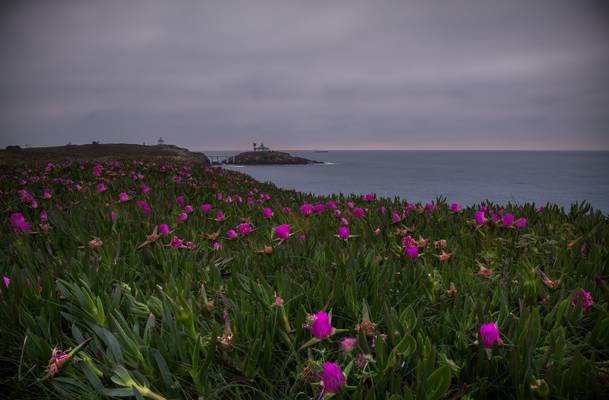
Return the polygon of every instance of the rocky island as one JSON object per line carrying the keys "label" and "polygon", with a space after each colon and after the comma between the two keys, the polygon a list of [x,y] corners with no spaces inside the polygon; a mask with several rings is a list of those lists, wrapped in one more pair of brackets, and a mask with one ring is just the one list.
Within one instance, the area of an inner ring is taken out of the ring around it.
{"label": "rocky island", "polygon": [[291,155],[289,153],[277,151],[247,151],[226,159],[223,163],[226,164],[253,165],[294,165],[317,164],[321,163],[321,162]]}

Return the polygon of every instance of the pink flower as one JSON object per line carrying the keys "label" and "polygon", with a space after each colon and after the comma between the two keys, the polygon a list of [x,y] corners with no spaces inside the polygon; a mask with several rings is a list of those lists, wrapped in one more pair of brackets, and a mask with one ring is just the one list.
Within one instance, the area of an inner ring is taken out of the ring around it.
{"label": "pink flower", "polygon": [[353,209],[353,215],[358,218],[360,218],[364,217],[365,213],[364,209],[359,207]]}
{"label": "pink flower", "polygon": [[96,185],[96,188],[99,193],[101,193],[107,190],[105,185],[104,183],[100,183]]}
{"label": "pink flower", "polygon": [[415,261],[417,258],[419,254],[418,247],[416,246],[411,245],[405,248],[405,255],[413,261]]}
{"label": "pink flower", "polygon": [[340,223],[344,225],[349,225],[349,222],[347,218],[343,217],[340,218]]}
{"label": "pink flower", "polygon": [[328,201],[326,204],[327,207],[331,209],[336,209],[337,207],[337,205],[335,201]]}
{"label": "pink flower", "polygon": [[271,208],[263,208],[262,214],[263,212],[263,217],[269,219],[267,218],[271,218],[274,214]]}
{"label": "pink flower", "polygon": [[511,227],[514,223],[514,218],[512,214],[510,213],[505,213],[502,218],[502,222],[503,226],[507,227]]}
{"label": "pink flower", "polygon": [[194,209],[191,205],[187,205],[185,206],[184,207],[184,212],[186,212],[188,214],[192,213],[194,210]]}
{"label": "pink flower", "polygon": [[349,238],[350,232],[349,233],[349,228],[345,226],[342,226],[338,228],[338,237],[342,240],[346,240]]}
{"label": "pink flower", "polygon": [[342,213],[340,209],[335,209],[334,213],[336,217],[337,216],[340,216]]}
{"label": "pink flower", "polygon": [[171,247],[176,248],[182,247],[185,241],[177,236],[173,236],[170,242]]}
{"label": "pink flower", "polygon": [[201,204],[199,207],[201,211],[205,214],[206,214],[210,211],[212,207],[211,204]]}
{"label": "pink flower", "polygon": [[392,216],[392,222],[395,223],[399,222],[401,220],[401,216],[399,214],[395,213],[393,213]]}
{"label": "pink flower", "polygon": [[119,202],[125,202],[129,200],[129,197],[127,193],[123,192],[119,193]]}
{"label": "pink flower", "polygon": [[300,241],[302,242],[306,241],[306,236],[303,232],[300,236]]}
{"label": "pink flower", "polygon": [[502,342],[500,337],[500,333],[498,327],[492,322],[488,323],[484,323],[480,328],[479,332],[481,340],[485,348],[490,348],[496,343],[501,344]]}
{"label": "pink flower", "polygon": [[319,339],[325,339],[331,336],[332,332],[332,328],[328,313],[324,311],[320,311],[310,316],[309,317],[309,321],[308,328],[313,336]]}
{"label": "pink flower", "polygon": [[168,225],[164,223],[158,226],[158,231],[160,235],[166,236],[170,234],[170,229]]}
{"label": "pink flower", "polygon": [[110,215],[111,217],[111,221],[114,222],[117,218],[118,215],[117,214],[115,211],[111,211]]}
{"label": "pink flower", "polygon": [[384,215],[386,212],[386,208],[384,206],[380,206],[378,209],[379,214]]}
{"label": "pink flower", "polygon": [[456,213],[458,213],[460,211],[460,207],[459,203],[452,203],[450,207],[451,212]]}
{"label": "pink flower", "polygon": [[145,201],[141,200],[137,200],[139,201],[136,201],[136,205],[143,209],[143,210],[146,214],[150,214],[152,213],[152,209],[150,205]]}
{"label": "pink flower", "polygon": [[177,203],[181,205],[183,205],[185,201],[184,196],[177,196],[176,199]]}
{"label": "pink flower", "polygon": [[342,339],[340,343],[342,351],[346,353],[347,353],[351,352],[354,348],[357,341],[357,339],[352,337],[346,337]]}
{"label": "pink flower", "polygon": [[7,289],[8,288],[10,287],[10,283],[11,281],[9,277],[7,276],[3,276],[3,282]]}
{"label": "pink flower", "polygon": [[186,212],[182,212],[177,215],[176,219],[178,223],[185,222],[188,218],[188,214]]}
{"label": "pink flower", "polygon": [[143,182],[139,187],[142,192],[145,193],[149,193],[151,190],[152,189],[145,184]]}
{"label": "pink flower", "polygon": [[313,205],[309,204],[310,203],[305,203],[300,207],[300,211],[302,215],[308,216],[312,214],[313,212]]}
{"label": "pink flower", "polygon": [[217,211],[215,218],[216,221],[220,222],[225,220],[225,214],[221,211]]}
{"label": "pink flower", "polygon": [[229,229],[227,232],[227,238],[230,240],[236,239],[238,237],[237,232],[233,229]]}
{"label": "pink flower", "polygon": [[96,177],[101,177],[102,172],[103,168],[104,167],[100,164],[96,164],[93,168],[93,175]]}
{"label": "pink flower", "polygon": [[75,187],[77,191],[80,191],[82,189],[82,185],[78,184],[76,184]]}
{"label": "pink flower", "polygon": [[26,234],[30,232],[30,227],[28,222],[26,221],[24,216],[20,213],[14,213],[10,215],[10,221],[13,226],[14,230],[18,233],[26,233]]}
{"label": "pink flower", "polygon": [[323,214],[326,209],[326,205],[323,203],[318,203],[313,206],[313,211],[315,211],[315,214]]}
{"label": "pink flower", "polygon": [[369,193],[365,195],[364,198],[365,201],[373,201],[375,199],[375,195],[373,193]]}
{"label": "pink flower", "polygon": [[593,303],[592,295],[588,292],[582,289],[580,289],[578,293],[574,296],[571,303],[575,306],[581,302],[585,312]]}
{"label": "pink flower", "polygon": [[43,221],[48,221],[48,215],[47,211],[41,211],[40,214],[40,220]]}
{"label": "pink flower", "polygon": [[283,224],[274,228],[275,232],[275,237],[279,238],[280,240],[284,240],[288,238],[290,234],[290,225],[288,224]]}
{"label": "pink flower", "polygon": [[332,393],[338,393],[346,383],[346,378],[342,370],[338,364],[334,363],[324,363],[322,367],[323,369],[321,380],[323,390]]}
{"label": "pink flower", "polygon": [[476,211],[474,215],[475,221],[477,225],[482,225],[486,223],[487,221],[487,219],[484,211]]}
{"label": "pink flower", "polygon": [[43,198],[46,199],[50,199],[52,196],[50,190],[48,188],[44,188],[43,191]]}
{"label": "pink flower", "polygon": [[284,304],[284,301],[282,297],[278,295],[275,295],[274,304],[274,305],[279,306],[280,306]]}
{"label": "pink flower", "polygon": [[239,233],[243,236],[245,236],[252,232],[252,228],[251,224],[247,223],[242,223],[238,225]]}
{"label": "pink flower", "polygon": [[214,242],[212,246],[213,250],[218,251],[220,248],[220,244],[218,242]]}
{"label": "pink flower", "polygon": [[527,224],[527,220],[525,217],[521,217],[516,220],[515,223],[516,228],[521,229],[522,229],[526,228]]}

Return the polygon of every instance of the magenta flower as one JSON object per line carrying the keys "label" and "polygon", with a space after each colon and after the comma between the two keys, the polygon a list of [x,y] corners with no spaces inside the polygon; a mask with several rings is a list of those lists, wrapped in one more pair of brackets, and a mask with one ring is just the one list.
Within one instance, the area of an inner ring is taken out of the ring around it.
{"label": "magenta flower", "polygon": [[164,223],[158,226],[158,231],[160,235],[166,236],[170,234],[170,229],[168,225]]}
{"label": "magenta flower", "polygon": [[100,183],[96,185],[96,188],[99,193],[101,193],[107,190],[105,185],[104,183]]}
{"label": "magenta flower", "polygon": [[358,218],[360,218],[364,217],[365,213],[364,209],[359,207],[353,209],[353,215]]}
{"label": "magenta flower", "polygon": [[498,327],[492,322],[488,322],[490,323],[485,323],[481,325],[479,332],[481,340],[485,348],[491,348],[495,343],[499,344],[503,343],[500,337],[500,333]]}
{"label": "magenta flower", "polygon": [[211,204],[201,204],[199,207],[201,211],[205,214],[206,214],[210,211],[212,207]]}
{"label": "magenta flower", "polygon": [[410,245],[409,246],[405,248],[405,255],[413,261],[415,261],[417,258],[419,254],[418,246]]}
{"label": "magenta flower", "polygon": [[337,205],[335,201],[328,201],[326,204],[327,207],[331,209],[336,209],[337,207]]}
{"label": "magenta flower", "polygon": [[375,195],[373,193],[369,193],[365,195],[364,198],[365,201],[373,201],[375,199]]}
{"label": "magenta flower", "polygon": [[474,215],[475,221],[477,225],[482,225],[486,223],[487,221],[487,219],[484,211],[476,211]]}
{"label": "magenta flower", "polygon": [[26,234],[30,232],[30,227],[28,222],[26,221],[24,216],[20,213],[12,213],[9,218],[11,223],[13,227],[17,233],[26,233]]}
{"label": "magenta flower", "polygon": [[10,287],[10,283],[11,281],[9,277],[7,276],[3,276],[3,282],[7,289],[8,288]]}
{"label": "magenta flower", "polygon": [[45,187],[43,190],[43,198],[46,199],[50,199],[52,196],[50,191],[51,190]]}
{"label": "magenta flower", "polygon": [[141,200],[137,200],[139,201],[136,201],[136,205],[143,209],[143,210],[146,214],[150,214],[152,213],[152,209],[150,205],[145,201]]}
{"label": "magenta flower", "polygon": [[575,306],[581,302],[585,312],[593,303],[592,295],[588,292],[582,289],[580,289],[578,293],[574,296],[571,303]]}
{"label": "magenta flower", "polygon": [[111,217],[111,221],[114,222],[117,218],[118,214],[114,211],[111,211],[110,215]]}
{"label": "magenta flower", "polygon": [[186,212],[182,212],[177,215],[176,219],[178,223],[185,222],[188,218],[188,214]]}
{"label": "magenta flower", "polygon": [[214,242],[212,246],[213,250],[218,251],[220,248],[220,244],[218,242]]}
{"label": "magenta flower", "polygon": [[523,229],[527,227],[527,220],[525,217],[521,217],[516,220],[515,223],[516,228],[521,229]]}
{"label": "magenta flower", "polygon": [[313,205],[308,203],[304,203],[300,208],[300,211],[302,215],[308,216],[312,214],[313,212]]}
{"label": "magenta flower", "polygon": [[505,213],[502,218],[502,222],[503,226],[507,227],[511,227],[514,223],[514,216],[510,213]]}
{"label": "magenta flower", "polygon": [[349,237],[350,235],[349,228],[345,226],[340,226],[338,229],[338,236],[341,240],[345,240],[346,241]]}
{"label": "magenta flower", "polygon": [[349,222],[347,218],[343,217],[340,218],[340,223],[344,225],[349,225]]}
{"label": "magenta flower", "polygon": [[227,238],[230,240],[236,239],[238,237],[237,232],[233,229],[229,229],[227,232]]}
{"label": "magenta flower", "polygon": [[338,393],[346,383],[346,378],[342,370],[338,364],[334,363],[324,363],[322,367],[323,369],[321,380],[323,390],[332,393]]}
{"label": "magenta flower", "polygon": [[303,232],[300,236],[300,241],[302,242],[306,241],[306,236]]}
{"label": "magenta flower", "polygon": [[143,182],[139,187],[142,192],[145,193],[149,193],[151,190],[151,188],[145,184]]}
{"label": "magenta flower", "polygon": [[460,211],[460,207],[459,203],[452,203],[450,207],[451,212],[456,213],[458,213]]}
{"label": "magenta flower", "polygon": [[251,224],[247,223],[242,223],[238,225],[239,233],[243,236],[245,236],[252,232],[252,228]]}
{"label": "magenta flower", "polygon": [[341,340],[340,344],[341,346],[341,350],[346,353],[352,352],[354,348],[357,341],[357,339],[352,337],[346,337]]}
{"label": "magenta flower", "polygon": [[40,214],[40,220],[44,222],[47,221],[48,221],[48,215],[47,211],[41,211]]}
{"label": "magenta flower", "polygon": [[184,207],[184,212],[186,212],[188,214],[192,213],[194,210],[194,209],[191,205],[187,205],[185,206]]}
{"label": "magenta flower", "polygon": [[182,247],[185,241],[177,236],[173,236],[170,242],[171,247],[176,248]]}
{"label": "magenta flower", "polygon": [[386,212],[386,208],[384,206],[380,206],[378,209],[379,214],[384,215]]}
{"label": "magenta flower", "polygon": [[392,222],[395,223],[399,222],[401,220],[401,216],[399,214],[395,213],[393,213],[392,216]]}
{"label": "magenta flower", "polygon": [[280,240],[284,240],[288,238],[290,234],[290,225],[288,224],[283,224],[274,228],[275,232],[275,237],[279,238]]}
{"label": "magenta flower", "polygon": [[263,217],[269,219],[267,218],[271,218],[274,214],[271,208],[263,208]]}
{"label": "magenta flower", "polygon": [[324,311],[320,311],[310,316],[309,317],[309,321],[308,328],[313,336],[318,339],[325,339],[331,336],[332,332],[332,326],[329,317],[328,313]]}
{"label": "magenta flower", "polygon": [[216,221],[220,222],[225,220],[225,214],[221,211],[217,211],[215,218]]}
{"label": "magenta flower", "polygon": [[176,199],[177,203],[181,205],[183,205],[185,201],[184,196],[177,196]]}
{"label": "magenta flower", "polygon": [[127,193],[123,192],[119,193],[119,202],[125,202],[129,200],[129,197]]}

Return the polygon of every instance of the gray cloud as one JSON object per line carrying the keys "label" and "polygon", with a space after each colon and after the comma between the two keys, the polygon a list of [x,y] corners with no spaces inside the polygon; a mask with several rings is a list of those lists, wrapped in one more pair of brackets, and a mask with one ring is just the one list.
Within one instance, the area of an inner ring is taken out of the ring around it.
{"label": "gray cloud", "polygon": [[541,1],[462,1],[440,2],[365,1],[257,1],[171,2],[67,1],[5,3],[0,15],[0,145],[29,143],[43,145],[100,141],[154,142],[159,135],[176,144],[203,149],[244,148],[253,140],[262,140],[276,148],[609,148],[609,45],[609,15],[601,2]]}

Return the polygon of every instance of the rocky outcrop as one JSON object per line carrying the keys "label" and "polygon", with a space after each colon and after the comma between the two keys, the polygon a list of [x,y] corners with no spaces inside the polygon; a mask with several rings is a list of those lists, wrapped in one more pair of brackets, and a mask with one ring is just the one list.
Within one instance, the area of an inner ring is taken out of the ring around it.
{"label": "rocky outcrop", "polygon": [[314,164],[321,163],[318,161],[311,160],[301,157],[293,156],[288,153],[276,151],[259,151],[257,152],[251,151],[249,152],[244,152],[237,155],[226,160],[226,164],[253,165],[295,165]]}

